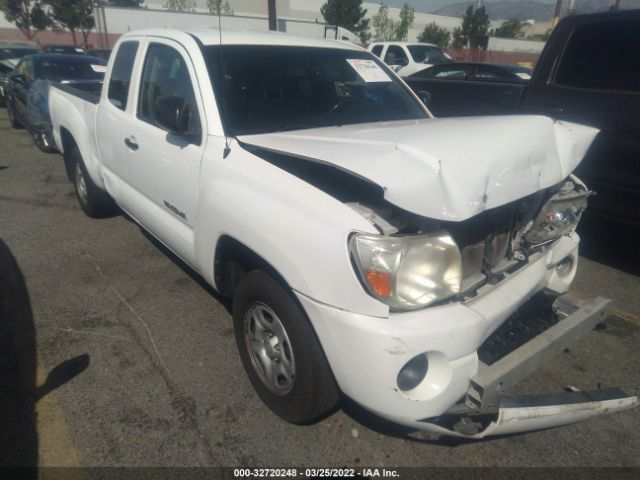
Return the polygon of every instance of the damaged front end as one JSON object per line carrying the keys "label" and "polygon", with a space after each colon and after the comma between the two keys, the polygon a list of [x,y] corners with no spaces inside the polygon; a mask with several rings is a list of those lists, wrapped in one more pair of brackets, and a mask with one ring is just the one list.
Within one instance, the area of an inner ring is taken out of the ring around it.
{"label": "damaged front end", "polygon": [[[395,311],[406,311],[448,301],[464,301],[474,298],[480,291],[486,291],[529,263],[530,258],[538,258],[548,250],[548,246],[563,236],[572,235],[587,205],[587,198],[591,193],[576,177],[572,176],[558,185],[486,212],[461,222],[438,221],[418,216],[394,207],[386,202],[373,203],[347,202],[348,206],[360,213],[380,231],[380,235],[354,234],[350,240],[352,255],[363,285],[372,295],[388,305]],[[559,272],[568,288],[575,274],[575,260],[569,256],[559,260]],[[561,287],[556,293],[564,293],[566,288]]]}
{"label": "damaged front end", "polygon": [[421,428],[436,433],[473,439],[544,429],[575,423],[600,415],[628,410],[638,405],[638,399],[616,388],[599,388],[588,392],[569,386],[566,393],[537,395],[508,395],[504,392],[538,369],[554,355],[561,352],[605,319],[610,301],[599,297],[587,304],[565,295],[554,301],[545,312],[545,300],[534,298],[525,308],[525,321],[535,329],[553,322],[553,325],[512,349],[495,354],[497,343],[504,350],[505,343],[513,342],[517,328],[508,322],[491,336],[479,349],[481,360],[484,353],[488,358],[489,364],[481,361],[478,373],[470,379],[469,388],[463,400],[441,416],[421,420]]}
{"label": "damaged front end", "polygon": [[[445,182],[432,192],[431,204],[422,203],[420,209],[411,209],[408,197],[399,202],[392,199],[401,193],[397,185],[385,186],[382,173],[374,161],[369,171],[353,161],[330,161],[303,146],[304,136],[300,135],[245,139],[256,143],[239,142],[243,148],[333,197],[363,217],[377,230],[378,234],[353,232],[348,240],[351,261],[363,288],[372,296],[389,307],[390,316],[416,318],[433,307],[465,307],[486,321],[472,348],[462,353],[474,356],[502,334],[512,315],[527,314],[526,305],[539,295],[555,299],[542,316],[530,318],[543,328],[526,341],[488,360],[480,358],[478,371],[471,370],[445,405],[433,411],[436,417],[405,416],[401,401],[429,403],[433,398],[424,393],[413,395],[423,381],[429,382],[430,358],[442,358],[443,370],[462,357],[445,358],[439,351],[443,346],[430,344],[425,334],[419,345],[405,346],[395,353],[409,357],[391,373],[396,383],[386,389],[396,393],[385,406],[374,405],[371,409],[394,421],[439,434],[476,439],[491,435],[510,434],[574,423],[601,414],[629,409],[637,405],[638,399],[615,389],[600,389],[593,391],[573,391],[559,395],[506,396],[505,391],[589,331],[606,317],[608,300],[598,299],[584,305],[565,295],[576,274],[578,240],[575,230],[592,192],[577,178],[560,168],[555,180],[532,192],[535,181],[521,179],[527,176],[542,177],[545,171],[527,167],[498,175],[489,171],[481,195],[460,190]],[[402,372],[416,359],[423,360],[421,375],[414,375],[410,367],[406,386]],[[457,210],[447,209],[447,215],[430,215],[442,210],[432,202],[445,197]],[[299,152],[289,153],[280,148],[285,140],[300,141]],[[501,180],[516,178],[530,190],[520,192],[512,185],[508,188]],[[559,134],[558,150],[570,150],[569,143]],[[432,392],[443,392],[449,387],[445,383],[433,385]],[[447,341],[452,341],[462,331],[453,326]],[[443,413],[467,388],[468,377],[468,389],[461,400]],[[407,182],[418,185],[419,181],[408,172]],[[347,393],[366,406],[368,401]],[[329,140],[313,137],[324,146]],[[449,167],[463,167],[454,162]],[[481,301],[493,295],[492,301]]]}

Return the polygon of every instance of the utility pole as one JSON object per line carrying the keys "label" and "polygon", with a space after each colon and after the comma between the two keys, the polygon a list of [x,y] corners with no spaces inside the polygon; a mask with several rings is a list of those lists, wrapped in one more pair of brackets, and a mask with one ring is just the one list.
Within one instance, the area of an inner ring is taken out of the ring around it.
{"label": "utility pole", "polygon": [[277,31],[277,21],[276,4],[276,0],[268,0],[268,8],[269,30],[272,31]]}
{"label": "utility pole", "polygon": [[613,9],[614,11],[618,11],[620,6],[620,0],[615,0],[615,5],[614,3]]}

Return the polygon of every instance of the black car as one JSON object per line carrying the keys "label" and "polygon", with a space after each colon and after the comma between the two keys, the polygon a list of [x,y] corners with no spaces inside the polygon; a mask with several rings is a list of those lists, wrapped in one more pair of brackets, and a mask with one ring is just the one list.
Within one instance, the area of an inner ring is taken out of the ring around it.
{"label": "black car", "polygon": [[54,151],[55,147],[51,134],[51,124],[48,111],[48,95],[49,87],[52,82],[57,82],[61,84],[72,84],[75,88],[95,93],[100,92],[104,73],[105,60],[96,57],[59,54],[40,54],[26,56],[18,64],[9,79],[6,91],[8,115],[13,128],[25,127],[32,133],[35,143],[42,151],[49,152]]}
{"label": "black car", "polygon": [[418,92],[428,92],[429,102],[429,107],[436,116],[453,116],[509,113],[516,109],[519,102],[522,90],[528,83],[532,77],[533,69],[526,67],[514,65],[479,63],[451,63],[436,65],[416,73],[404,79],[411,88]]}
{"label": "black car", "polygon": [[516,82],[529,81],[534,70],[524,66],[504,64],[461,62],[457,63],[451,62],[446,64],[435,65],[429,68],[422,70],[411,75],[407,78],[413,79],[432,78],[442,78],[477,81],[514,81]]}
{"label": "black car", "polygon": [[39,49],[26,45],[4,44],[0,44],[0,105],[4,105],[5,101],[5,90],[9,75],[10,75],[21,58],[27,55],[39,53]]}

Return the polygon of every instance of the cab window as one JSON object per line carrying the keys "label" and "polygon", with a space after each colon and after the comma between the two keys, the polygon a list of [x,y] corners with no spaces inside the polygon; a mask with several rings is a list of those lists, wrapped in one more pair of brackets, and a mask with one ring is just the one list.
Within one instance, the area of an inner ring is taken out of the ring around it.
{"label": "cab window", "polygon": [[108,97],[112,104],[121,110],[125,110],[127,105],[127,100],[133,67],[138,46],[138,42],[129,41],[123,43],[119,46],[113,66],[109,84]]}

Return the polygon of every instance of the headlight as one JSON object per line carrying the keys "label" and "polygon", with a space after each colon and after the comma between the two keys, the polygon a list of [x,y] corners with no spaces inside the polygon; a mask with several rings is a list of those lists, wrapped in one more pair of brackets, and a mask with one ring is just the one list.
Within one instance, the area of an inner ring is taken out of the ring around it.
{"label": "headlight", "polygon": [[460,251],[452,237],[446,231],[437,234],[427,235],[393,236],[358,234],[353,235],[350,240],[350,249],[362,283],[370,294],[395,310],[415,310],[426,306],[436,301],[459,293],[462,274]]}
{"label": "headlight", "polygon": [[565,182],[558,193],[551,197],[543,206],[531,226],[524,235],[524,240],[532,246],[536,246],[553,241],[565,235],[572,233],[579,221],[583,212],[587,206],[587,198],[591,193],[577,178],[572,176],[572,179]]}

